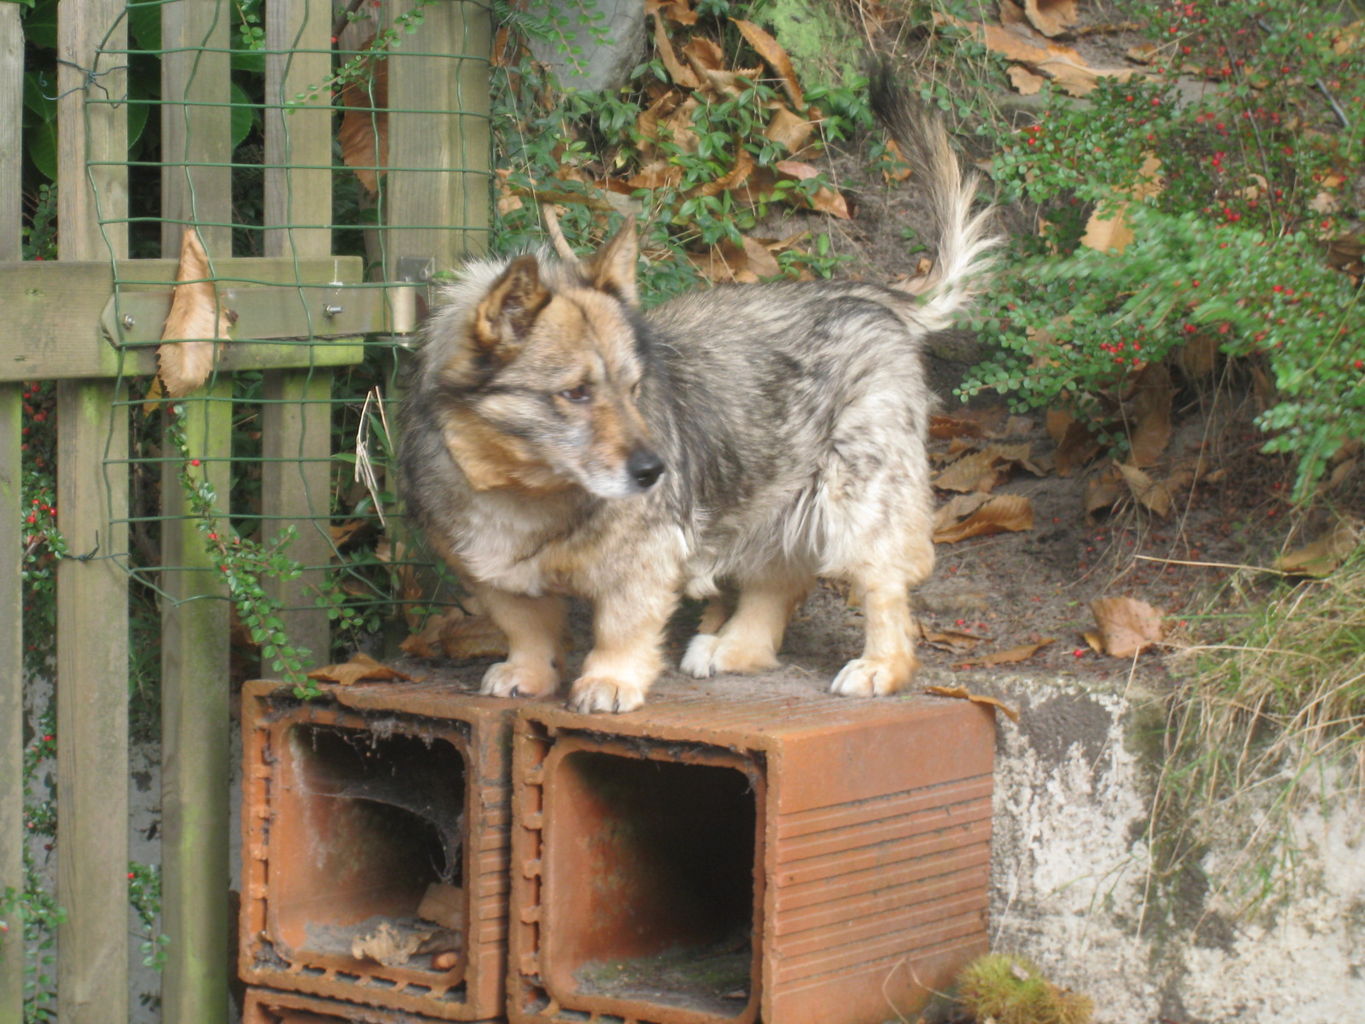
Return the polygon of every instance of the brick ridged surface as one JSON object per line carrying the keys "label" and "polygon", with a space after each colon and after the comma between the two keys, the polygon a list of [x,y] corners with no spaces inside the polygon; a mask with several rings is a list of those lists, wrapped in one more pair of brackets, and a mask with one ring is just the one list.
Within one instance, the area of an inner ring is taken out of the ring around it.
{"label": "brick ridged surface", "polygon": [[241,1024],[422,1024],[433,1019],[418,1017],[408,1013],[364,1006],[295,993],[253,988],[246,991]]}
{"label": "brick ridged surface", "polygon": [[583,716],[546,704],[523,707],[515,728],[511,967],[508,1015],[517,1024],[626,1020],[640,1024],[871,1024],[913,1013],[967,961],[985,950],[994,732],[990,710],[968,702],[925,697],[868,701],[819,696],[731,696],[720,685],[684,697],[662,692],[641,710],[622,716]]}
{"label": "brick ridged surface", "polygon": [[[324,686],[324,696],[304,703],[277,682],[248,682],[243,693],[243,888],[238,971],[248,985],[350,1001],[438,1020],[478,1021],[496,1019],[502,1014],[506,958],[509,832],[509,742],[514,703],[475,696],[449,682]],[[442,882],[462,889],[465,901],[452,965],[420,952],[392,966],[352,955],[351,942],[383,923],[431,929],[415,915],[427,887]]]}

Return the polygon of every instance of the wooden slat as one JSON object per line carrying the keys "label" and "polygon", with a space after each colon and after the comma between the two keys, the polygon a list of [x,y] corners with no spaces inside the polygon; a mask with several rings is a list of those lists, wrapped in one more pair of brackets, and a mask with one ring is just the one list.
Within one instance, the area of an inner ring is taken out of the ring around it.
{"label": "wooden slat", "polygon": [[[58,931],[58,1016],[66,1024],[93,1024],[121,1018],[128,1008],[127,846],[128,686],[127,576],[113,559],[127,549],[127,519],[128,475],[120,468],[105,472],[105,457],[126,458],[129,421],[113,382],[77,381],[58,383],[58,525],[73,554],[91,557],[62,559],[57,570],[57,709],[58,899],[68,915]],[[112,163],[127,158],[126,105],[86,101],[126,95],[126,37],[125,0],[63,0],[58,6],[58,69],[59,257],[70,260],[124,258],[127,254],[127,169]]]}
{"label": "wooden slat", "polygon": [[[162,486],[162,673],[162,930],[172,938],[162,976],[162,1018],[169,1021],[225,1022],[228,1013],[229,859],[229,613],[225,590],[196,523],[184,517],[188,510],[178,462],[163,463]],[[173,221],[191,221],[212,263],[231,255],[230,109],[229,24],[219,0],[175,0],[161,7],[162,32],[163,160],[162,180],[163,256],[176,257],[185,227]],[[232,420],[232,378],[219,375],[203,395],[179,402],[188,451],[201,462],[185,470],[212,485],[225,517],[229,492]],[[219,300],[230,308],[257,309],[262,303],[231,298],[219,288]]]}
{"label": "wooden slat", "polygon": [[[211,1023],[227,1019],[228,940],[230,724],[228,663],[229,607],[203,537],[193,521],[178,519],[188,512],[178,462],[163,463],[162,587],[164,591],[162,625],[162,930],[172,938],[162,979],[162,1019]],[[179,402],[189,451],[202,465],[189,471],[210,481],[225,514],[230,484],[232,378],[220,376],[204,395]]]}
{"label": "wooden slat", "polygon": [[[486,5],[470,2],[424,5],[420,32],[410,37],[415,45],[396,47],[388,63],[389,114],[388,119],[389,158],[385,268],[387,281],[401,280],[400,261],[431,259],[435,271],[447,270],[486,248],[490,213],[491,162],[488,82],[491,47],[491,16]],[[395,18],[419,5],[413,0],[398,0],[386,6]]]}
{"label": "wooden slat", "polygon": [[[119,261],[114,268],[107,260],[82,262],[0,262],[0,309],[15,341],[0,353],[0,381],[9,381],[148,374],[155,371],[155,355],[149,341],[160,336],[175,271],[174,260]],[[363,355],[358,345],[336,341],[320,346],[247,344],[252,339],[334,335],[346,339],[383,328],[383,302],[372,289],[333,289],[330,282],[357,283],[362,275],[358,256],[299,261],[288,258],[244,258],[214,261],[220,301],[239,315],[232,335],[244,343],[223,346],[220,367],[226,371],[313,365],[342,365],[357,362]],[[120,365],[119,354],[100,326],[132,315],[133,327],[124,332],[131,342]],[[328,318],[324,306],[341,305],[341,312]],[[111,304],[116,272],[119,283],[119,300]],[[274,288],[260,283],[279,282]]]}
{"label": "wooden slat", "polygon": [[[22,396],[20,383],[0,383],[0,894],[9,889],[23,893],[23,723],[22,568],[23,538],[20,527]],[[0,4],[0,259],[16,259],[20,256],[22,203],[20,187],[23,43],[18,4]],[[0,1022],[22,1021],[24,962],[22,951],[23,919],[16,909],[2,915],[8,930],[0,936]],[[0,339],[17,337],[0,329]]]}
{"label": "wooden slat", "polygon": [[[291,522],[299,532],[288,554],[305,567],[327,565],[333,550],[328,536],[329,486],[331,371],[319,368],[265,374],[263,390],[267,400],[262,410],[263,464],[262,510],[266,518],[263,532],[267,541]],[[290,111],[267,110],[265,148],[265,255],[304,258],[326,257],[331,251],[331,208],[332,116],[325,87],[319,99]],[[266,103],[285,105],[301,93],[326,82],[331,70],[331,5],[305,0],[275,0],[266,7]],[[293,645],[309,648],[315,659],[328,660],[330,630],[326,613],[312,608],[314,591],[325,582],[325,571],[313,568],[292,580],[269,580],[270,593],[288,609],[282,620]]]}

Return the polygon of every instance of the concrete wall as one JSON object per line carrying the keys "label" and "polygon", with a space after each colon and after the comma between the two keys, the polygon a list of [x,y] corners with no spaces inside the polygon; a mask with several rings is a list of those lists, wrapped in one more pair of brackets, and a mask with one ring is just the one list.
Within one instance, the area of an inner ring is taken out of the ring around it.
{"label": "concrete wall", "polygon": [[1293,831],[1294,869],[1288,901],[1247,913],[1220,891],[1220,880],[1231,877],[1254,819],[1244,811],[1203,823],[1215,838],[1200,862],[1173,886],[1156,883],[1146,840],[1157,768],[1141,732],[1154,723],[1149,695],[1132,686],[1125,692],[1094,690],[1067,679],[996,679],[978,686],[1011,702],[1023,713],[1019,725],[999,717],[992,897],[992,948],[1023,953],[1038,962],[1053,980],[1092,995],[1099,1024],[1157,1021],[1309,1024],[1360,1019],[1365,1001],[1365,820],[1358,795],[1325,779],[1324,791],[1343,790],[1349,794],[1295,815]]}

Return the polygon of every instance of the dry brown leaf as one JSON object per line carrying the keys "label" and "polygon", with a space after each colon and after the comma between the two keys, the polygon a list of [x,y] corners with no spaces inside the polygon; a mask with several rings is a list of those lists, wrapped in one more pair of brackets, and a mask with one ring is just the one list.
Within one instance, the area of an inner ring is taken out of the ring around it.
{"label": "dry brown leaf", "polygon": [[766,138],[785,147],[789,153],[795,154],[805,146],[814,130],[814,122],[800,116],[784,106],[778,106],[764,133]]}
{"label": "dry brown leaf", "polygon": [[731,18],[732,22],[736,25],[742,35],[759,55],[782,79],[784,89],[792,106],[803,110],[805,106],[803,93],[790,60],[786,52],[769,33],[754,23],[741,19]]}
{"label": "dry brown leaf", "polygon": [[1043,76],[1039,75],[1018,64],[1008,67],[1007,74],[1016,91],[1025,96],[1034,95],[1040,92],[1047,79]]}
{"label": "dry brown leaf", "polygon": [[754,157],[742,146],[737,143],[736,148],[737,153],[735,164],[723,177],[705,183],[690,191],[689,196],[701,195],[706,196],[717,195],[724,191],[739,188],[749,177],[755,166]]}
{"label": "dry brown leaf", "polygon": [[[1104,209],[1095,211],[1088,220],[1085,232],[1080,240],[1082,245],[1100,252],[1122,252],[1135,238],[1127,222],[1125,214],[1131,202],[1124,200]],[[1155,156],[1148,153],[1140,169],[1137,183],[1130,187],[1118,189],[1117,194],[1144,200],[1160,193],[1161,187],[1159,175],[1162,162]]]}
{"label": "dry brown leaf", "polygon": [[933,414],[930,419],[930,436],[935,439],[942,440],[953,438],[979,438],[984,436],[984,429],[979,421],[964,416],[950,416],[939,414]]}
{"label": "dry brown leaf", "polygon": [[704,35],[694,35],[683,46],[681,52],[698,74],[708,71],[720,71],[725,69],[725,58],[723,50],[715,41]]}
{"label": "dry brown leaf", "polygon": [[351,168],[368,193],[374,196],[378,191],[378,176],[386,168],[388,159],[387,88],[387,59],[374,58],[371,82],[351,81],[339,92],[339,102],[344,109],[337,137],[344,164]]}
{"label": "dry brown leaf", "polygon": [[402,652],[417,657],[430,658],[442,656],[453,659],[465,659],[504,656],[507,652],[506,637],[488,616],[482,614],[472,615],[459,608],[453,608],[443,614],[429,618],[419,632],[404,639],[400,645]]}
{"label": "dry brown leaf", "polygon": [[828,214],[840,219],[852,219],[845,197],[838,191],[829,187],[821,187],[811,198],[811,206],[818,211]]}
{"label": "dry brown leaf", "polygon": [[354,519],[340,524],[334,524],[329,527],[329,533],[333,546],[339,550],[356,539],[375,523],[369,519]]}
{"label": "dry brown leaf", "polygon": [[1135,425],[1130,440],[1133,465],[1144,468],[1154,465],[1166,449],[1172,435],[1171,411],[1174,398],[1174,389],[1169,372],[1162,363],[1152,363],[1145,367],[1138,377],[1132,402],[1131,417]]}
{"label": "dry brown leaf", "polygon": [[348,662],[325,666],[308,673],[306,677],[319,681],[336,683],[340,685],[350,685],[363,681],[417,681],[415,677],[381,663],[363,652],[356,652]]}
{"label": "dry brown leaf", "polygon": [[683,172],[681,166],[666,160],[656,160],[640,168],[640,170],[626,179],[626,183],[632,190],[641,188],[652,189],[675,186],[681,182]]}
{"label": "dry brown leaf", "polygon": [[1000,0],[999,7],[999,21],[1004,26],[1027,26],[1027,18],[1022,6],[1012,0]]}
{"label": "dry brown leaf", "polygon": [[1064,424],[1056,452],[1056,470],[1059,476],[1068,477],[1076,470],[1089,463],[1101,451],[1101,446],[1085,425],[1066,414],[1049,411],[1047,415],[1048,432],[1055,437],[1054,430]]}
{"label": "dry brown leaf", "polygon": [[971,649],[981,642],[984,638],[978,635],[956,630],[921,630],[921,637],[925,643],[943,650],[954,651]]}
{"label": "dry brown leaf", "polygon": [[933,478],[932,485],[942,490],[965,492],[989,492],[1008,475],[1007,469],[1001,467],[996,456],[989,450],[971,452],[953,462]]}
{"label": "dry brown leaf", "polygon": [[936,12],[933,19],[939,24],[950,24],[967,30],[990,49],[1001,54],[1011,61],[1022,64],[1053,79],[1068,95],[1081,96],[1093,90],[1102,76],[1126,80],[1143,74],[1130,68],[1093,68],[1072,48],[1048,42],[1020,25],[993,25],[967,21]]}
{"label": "dry brown leaf", "polygon": [[417,916],[452,930],[459,930],[465,925],[467,904],[465,891],[462,887],[436,882],[428,884],[417,910]]}
{"label": "dry brown leaf", "polygon": [[1318,578],[1330,575],[1365,541],[1365,524],[1353,519],[1344,519],[1336,523],[1333,528],[1313,542],[1285,554],[1276,559],[1273,568],[1288,574]]}
{"label": "dry brown leaf", "polygon": [[1001,701],[998,698],[971,693],[964,687],[927,686],[925,692],[933,695],[964,700],[998,709],[1014,722],[1018,722],[1020,717],[1018,712]]}
{"label": "dry brown leaf", "polygon": [[934,538],[935,543],[954,543],[971,537],[1006,532],[1021,532],[1033,529],[1033,509],[1031,501],[1024,495],[993,495],[958,523],[935,529]]}
{"label": "dry brown leaf", "polygon": [[1092,599],[1091,608],[1099,628],[1100,651],[1113,657],[1130,658],[1160,641],[1163,636],[1162,614],[1148,603],[1137,599],[1121,597]]}
{"label": "dry brown leaf", "polygon": [[[911,164],[894,138],[887,138],[887,149],[894,162],[890,167],[883,165],[882,173],[884,180],[889,183],[905,181],[912,175],[913,171]],[[926,257],[921,257],[921,263],[927,263],[931,268],[932,264]],[[927,273],[928,267],[923,272]]]}
{"label": "dry brown leaf", "polygon": [[647,14],[661,15],[669,20],[681,25],[690,26],[696,23],[698,15],[691,9],[690,0],[645,0],[645,9]]}
{"label": "dry brown leaf", "polygon": [[219,303],[207,256],[196,230],[186,226],[182,235],[182,242],[171,304],[162,333],[162,343],[158,348],[158,372],[166,397],[173,399],[189,394],[207,381],[212,371],[217,352],[217,341],[226,339],[234,316]]}
{"label": "dry brown leaf", "polygon": [[1024,12],[1030,24],[1045,36],[1054,37],[1063,34],[1071,28],[1078,19],[1078,14],[1076,0],[1024,0]]}
{"label": "dry brown leaf", "polygon": [[1045,475],[1041,469],[1031,461],[1031,445],[1026,442],[1011,444],[993,444],[975,451],[967,442],[955,440],[951,448],[968,452],[950,464],[932,479],[933,485],[942,490],[988,492],[1008,477],[1015,466],[1023,468],[1037,476]]}
{"label": "dry brown leaf", "polygon": [[660,11],[654,11],[654,39],[656,50],[672,81],[680,87],[691,89],[700,88],[701,81],[690,67],[679,60],[664,26],[664,18]]}
{"label": "dry brown leaf", "polygon": [[956,669],[993,667],[1004,664],[1017,664],[1032,657],[1045,647],[1055,642],[1056,638],[1047,638],[1037,642],[1020,645],[1004,650],[991,653],[955,664],[951,667]]}
{"label": "dry brown leaf", "polygon": [[1153,480],[1147,473],[1133,465],[1119,464],[1118,469],[1129,490],[1138,503],[1160,517],[1165,518],[1170,514],[1173,501],[1172,494],[1165,483]]}
{"label": "dry brown leaf", "polygon": [[1105,467],[1103,471],[1092,476],[1086,482],[1084,496],[1084,505],[1087,515],[1093,515],[1098,512],[1112,508],[1120,499],[1124,492],[1122,485],[1123,477],[1112,464]]}

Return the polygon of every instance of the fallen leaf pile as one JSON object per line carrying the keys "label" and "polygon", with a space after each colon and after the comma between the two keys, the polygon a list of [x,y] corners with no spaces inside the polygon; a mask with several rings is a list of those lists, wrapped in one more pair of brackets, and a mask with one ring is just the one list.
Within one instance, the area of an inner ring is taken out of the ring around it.
{"label": "fallen leaf pile", "polygon": [[1037,93],[1048,80],[1072,96],[1083,96],[1093,90],[1102,76],[1126,80],[1143,73],[1128,67],[1093,67],[1075,49],[1055,40],[1075,27],[1078,16],[1076,0],[1026,0],[1022,7],[1010,0],[1000,0],[998,24],[967,21],[939,11],[934,14],[936,24],[960,29],[1011,63],[1009,78],[1021,95]]}
{"label": "fallen leaf pile", "polygon": [[[746,92],[756,80],[775,83],[777,90],[760,113],[766,124],[761,135],[776,147],[778,158],[758,160],[741,139],[712,156],[718,171],[712,179],[687,186],[680,200],[724,196],[726,208],[737,212],[775,201],[802,206],[841,220],[851,217],[846,197],[836,188],[818,183],[774,197],[781,182],[812,182],[821,172],[811,160],[824,150],[818,128],[825,115],[809,101],[787,52],[764,27],[742,18],[729,19],[746,46],[724,48],[689,0],[644,0],[651,27],[651,44],[666,79],[644,81],[633,131],[605,142],[605,150],[588,157],[572,153],[574,127],[566,125],[559,152],[563,154],[553,176],[526,182],[505,168],[497,172],[498,208],[504,215],[529,203],[582,204],[596,210],[635,211],[637,190],[683,189],[685,168],[676,155],[698,153],[698,116]],[[745,235],[688,254],[702,276],[714,281],[754,282],[780,273],[777,254],[794,249],[806,231],[784,237]]]}

